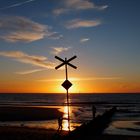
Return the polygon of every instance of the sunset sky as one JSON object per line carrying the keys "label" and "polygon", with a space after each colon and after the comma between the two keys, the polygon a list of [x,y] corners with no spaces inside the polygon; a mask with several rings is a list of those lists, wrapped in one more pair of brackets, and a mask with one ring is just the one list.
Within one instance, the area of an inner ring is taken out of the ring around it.
{"label": "sunset sky", "polygon": [[65,90],[60,86],[65,79],[65,69],[55,70],[55,66],[59,65],[61,62],[53,57],[56,55],[64,59],[65,57],[70,58],[76,54],[77,58],[70,62],[78,67],[76,70],[68,66],[69,78],[73,85],[70,89],[70,92],[83,93],[96,93],[105,92],[109,93],[130,92],[140,92],[140,14],[140,0],[0,0],[0,93],[39,93],[48,93],[65,92]]}

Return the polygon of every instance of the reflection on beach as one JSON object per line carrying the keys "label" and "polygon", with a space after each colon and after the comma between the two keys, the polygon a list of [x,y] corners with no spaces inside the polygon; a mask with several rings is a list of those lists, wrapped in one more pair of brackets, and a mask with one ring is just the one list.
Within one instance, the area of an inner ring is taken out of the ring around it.
{"label": "reflection on beach", "polygon": [[[68,131],[69,129],[68,115],[68,106],[64,106],[63,111],[64,115],[63,113],[63,128],[62,129],[66,131]],[[69,105],[69,114],[71,117],[71,107]],[[72,128],[70,124],[70,131]]]}

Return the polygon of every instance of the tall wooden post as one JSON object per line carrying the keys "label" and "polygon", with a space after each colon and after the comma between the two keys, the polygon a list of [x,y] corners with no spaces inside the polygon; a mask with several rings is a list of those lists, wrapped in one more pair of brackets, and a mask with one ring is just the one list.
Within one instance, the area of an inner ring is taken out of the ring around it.
{"label": "tall wooden post", "polygon": [[69,94],[68,90],[72,85],[72,84],[68,79],[68,74],[67,65],[68,65],[76,69],[77,67],[73,65],[70,63],[68,63],[77,57],[78,56],[73,56],[73,57],[67,60],[67,58],[64,59],[66,60],[64,60],[57,56],[55,56],[55,58],[63,62],[64,63],[62,63],[56,67],[54,68],[57,69],[61,67],[61,66],[65,65],[65,69],[66,79],[62,84],[62,86],[66,89],[67,99],[68,114],[68,119],[67,117],[68,121],[68,128],[70,132],[70,117],[69,102]]}
{"label": "tall wooden post", "polygon": [[[69,96],[68,89],[66,89],[67,97],[67,101],[68,115],[68,128],[70,132],[70,114],[69,101]],[[67,64],[65,64],[65,70],[66,76],[66,80],[68,80],[68,75]],[[65,61],[67,61],[67,58],[65,58]]]}

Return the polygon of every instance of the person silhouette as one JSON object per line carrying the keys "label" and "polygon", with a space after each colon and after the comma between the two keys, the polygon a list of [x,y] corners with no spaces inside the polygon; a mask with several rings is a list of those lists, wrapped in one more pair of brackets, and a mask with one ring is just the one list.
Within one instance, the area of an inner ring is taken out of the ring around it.
{"label": "person silhouette", "polygon": [[61,117],[59,117],[58,120],[58,131],[57,129],[58,132],[62,130],[62,122],[63,118]]}
{"label": "person silhouette", "polygon": [[95,118],[96,112],[96,108],[93,104],[92,106],[92,110],[93,120]]}

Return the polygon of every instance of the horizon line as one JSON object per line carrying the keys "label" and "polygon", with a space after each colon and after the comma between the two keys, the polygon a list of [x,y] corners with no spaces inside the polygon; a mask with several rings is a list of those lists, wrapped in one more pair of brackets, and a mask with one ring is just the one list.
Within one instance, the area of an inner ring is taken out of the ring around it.
{"label": "horizon line", "polygon": [[[72,93],[68,93],[71,94],[140,94],[140,92],[74,92]],[[49,93],[45,92],[0,92],[0,94],[65,94],[67,93],[53,92],[47,92]]]}

